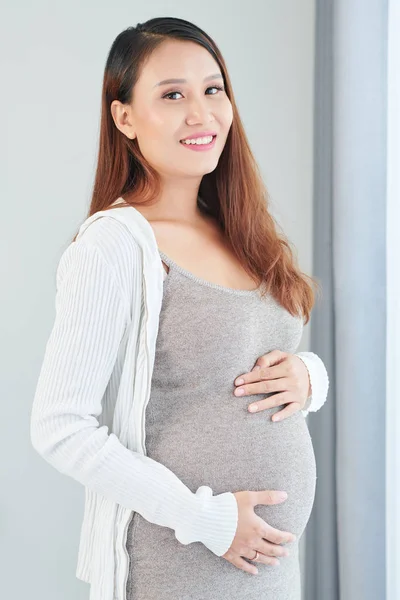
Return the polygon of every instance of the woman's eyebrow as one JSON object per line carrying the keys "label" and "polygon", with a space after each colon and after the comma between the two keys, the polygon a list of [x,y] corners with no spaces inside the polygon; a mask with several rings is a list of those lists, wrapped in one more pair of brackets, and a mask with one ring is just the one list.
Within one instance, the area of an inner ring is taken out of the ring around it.
{"label": "woman's eyebrow", "polygon": [[[153,86],[155,87],[160,86],[166,84],[170,84],[187,83],[187,79],[167,79],[162,81],[161,81]],[[221,78],[222,80],[222,73],[218,73],[213,75],[208,76],[203,80],[206,81],[217,78]]]}

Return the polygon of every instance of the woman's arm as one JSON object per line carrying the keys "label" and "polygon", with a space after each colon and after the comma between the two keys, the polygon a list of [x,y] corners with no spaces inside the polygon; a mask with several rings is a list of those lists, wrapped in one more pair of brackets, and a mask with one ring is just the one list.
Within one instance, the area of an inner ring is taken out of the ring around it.
{"label": "woman's arm", "polygon": [[323,362],[318,355],[312,352],[300,352],[295,354],[304,362],[309,374],[312,391],[312,393],[308,398],[302,411],[305,417],[310,412],[315,412],[319,410],[326,401],[329,387],[329,377],[327,371]]}
{"label": "woman's arm", "polygon": [[[114,271],[99,249],[84,235],[65,250],[61,258],[57,272],[56,317],[46,348],[33,403],[31,418],[31,442],[36,451],[50,464],[58,470],[117,503],[139,513],[150,522],[173,529],[178,540],[185,545],[198,540],[220,557],[228,550],[235,535],[237,525],[238,509],[234,493],[226,492],[213,496],[210,486],[200,486],[194,494],[171,470],[160,463],[140,453],[129,450],[105,425],[100,426],[97,418],[102,412],[102,400],[118,354],[120,343],[126,333],[129,322],[129,306],[117,282]],[[138,246],[136,264],[140,265],[140,248]],[[141,276],[132,278],[141,286]]]}

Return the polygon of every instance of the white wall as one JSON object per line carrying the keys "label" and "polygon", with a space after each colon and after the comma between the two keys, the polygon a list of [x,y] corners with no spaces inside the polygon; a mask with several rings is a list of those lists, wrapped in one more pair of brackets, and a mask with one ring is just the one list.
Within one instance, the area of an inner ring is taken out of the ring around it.
{"label": "white wall", "polygon": [[[99,117],[101,83],[106,55],[115,36],[126,27],[156,16],[175,16],[194,21],[212,35],[226,58],[241,115],[271,195],[273,211],[297,249],[301,267],[310,273],[312,269],[312,147],[314,15],[314,0],[254,0],[246,2],[214,0],[154,1],[143,4],[124,1],[55,3],[43,0],[3,3],[1,31],[2,93],[0,97],[2,142],[0,164],[2,269],[1,332],[2,435],[0,445],[2,488],[1,501],[2,533],[0,542],[3,598],[39,600],[82,600],[88,598],[88,586],[74,577],[83,504],[83,487],[55,471],[32,450],[29,435],[30,408],[45,346],[54,319],[55,270],[62,250],[86,212],[94,173]],[[308,350],[308,325],[300,349]]]}

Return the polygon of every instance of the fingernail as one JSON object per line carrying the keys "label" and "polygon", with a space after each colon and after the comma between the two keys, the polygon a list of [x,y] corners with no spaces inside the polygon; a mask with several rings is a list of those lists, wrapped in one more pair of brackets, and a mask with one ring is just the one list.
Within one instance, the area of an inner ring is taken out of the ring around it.
{"label": "fingernail", "polygon": [[287,499],[288,496],[286,492],[283,492],[279,494],[279,498],[282,499]]}
{"label": "fingernail", "polygon": [[249,407],[249,411],[253,412],[257,411],[258,407],[257,405],[250,405]]}
{"label": "fingernail", "polygon": [[240,379],[237,379],[235,383],[238,385],[240,385],[244,383],[244,379],[242,378],[238,378]]}

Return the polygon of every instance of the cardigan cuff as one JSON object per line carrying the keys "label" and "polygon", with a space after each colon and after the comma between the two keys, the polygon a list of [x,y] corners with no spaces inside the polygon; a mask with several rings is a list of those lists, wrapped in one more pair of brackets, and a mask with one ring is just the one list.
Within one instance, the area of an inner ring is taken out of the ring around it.
{"label": "cardigan cuff", "polygon": [[225,554],[230,547],[236,533],[238,518],[238,506],[236,498],[232,492],[226,492],[213,496],[212,489],[208,486],[203,485],[198,488],[195,495],[196,508],[185,520],[184,515],[175,530],[175,536],[181,543],[186,545],[195,541],[199,541],[205,545],[208,549],[218,556]]}
{"label": "cardigan cuff", "polygon": [[308,415],[308,412],[316,412],[321,408],[327,399],[327,397],[329,386],[329,377],[327,371],[323,362],[319,356],[312,352],[300,352],[296,354],[304,363],[308,371],[310,379],[312,394],[307,398],[306,403],[302,411],[305,417]]}

